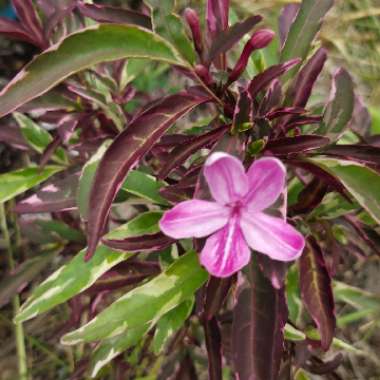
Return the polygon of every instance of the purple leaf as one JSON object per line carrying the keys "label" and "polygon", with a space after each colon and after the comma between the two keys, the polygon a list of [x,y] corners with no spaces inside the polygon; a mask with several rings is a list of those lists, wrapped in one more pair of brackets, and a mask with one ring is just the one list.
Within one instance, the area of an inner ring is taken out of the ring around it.
{"label": "purple leaf", "polygon": [[295,19],[299,10],[299,4],[294,3],[296,4],[287,4],[282,10],[281,14],[279,18],[279,28],[280,40],[281,46],[283,46],[285,42],[291,25]]}
{"label": "purple leaf", "polygon": [[320,48],[308,61],[304,66],[298,73],[288,91],[286,96],[288,104],[297,107],[305,107],[310,96],[314,85],[322,70],[326,61],[327,57],[327,53],[324,48]]}
{"label": "purple leaf", "polygon": [[253,78],[249,85],[248,90],[251,94],[252,98],[255,98],[261,90],[265,89],[275,79],[281,76],[289,70],[296,65],[300,63],[300,59],[296,58],[281,64],[275,65],[270,67],[263,72],[259,74]]}
{"label": "purple leaf", "polygon": [[206,345],[208,356],[208,380],[222,380],[222,368],[221,335],[220,328],[216,318],[211,318],[213,319],[204,321],[204,325]]}
{"label": "purple leaf", "polygon": [[305,250],[299,261],[300,265],[300,283],[302,300],[317,326],[321,336],[321,346],[326,352],[329,348],[333,338],[336,325],[331,279],[326,266],[322,251],[315,238],[310,236],[307,240]]}
{"label": "purple leaf", "polygon": [[0,142],[1,142],[20,150],[28,151],[30,150],[30,146],[25,142],[25,139],[20,130],[19,126],[15,124],[4,124],[0,123]]}
{"label": "purple leaf", "polygon": [[131,252],[135,252],[148,251],[152,252],[161,250],[171,245],[175,241],[160,233],[155,233],[157,234],[145,235],[134,237],[128,238],[121,240],[102,240],[103,244],[111,248],[124,251]]}
{"label": "purple leaf", "polygon": [[272,286],[276,289],[280,289],[283,288],[286,277],[289,264],[287,263],[272,259],[265,255],[256,252],[257,260],[261,270],[266,278],[271,281]]}
{"label": "purple leaf", "polygon": [[228,126],[223,126],[209,132],[199,136],[194,137],[185,143],[180,145],[173,149],[168,155],[165,159],[165,163],[161,170],[159,171],[158,175],[158,179],[163,179],[167,177],[173,169],[183,164],[192,154],[196,152],[200,149],[211,144],[215,143],[223,134],[227,132]]}
{"label": "purple leaf", "polygon": [[262,16],[251,16],[241,22],[235,24],[224,31],[219,33],[215,38],[212,43],[210,49],[208,53],[207,62],[209,64],[216,59],[219,55],[224,53],[233,47],[236,43],[240,41],[243,36],[247,33],[251,31],[254,26],[262,20]]}
{"label": "purple leaf", "polygon": [[33,5],[32,0],[12,0],[13,7],[15,8],[17,15],[18,15],[23,27],[29,31],[29,34],[32,34],[33,38],[38,42],[38,46],[42,48],[47,48],[47,43],[43,35],[41,24],[39,20],[38,15]]}
{"label": "purple leaf", "polygon": [[253,51],[266,47],[274,38],[274,32],[268,29],[262,29],[253,34],[251,38],[245,45],[243,51],[240,56],[240,57],[235,66],[232,70],[229,76],[228,80],[228,84],[232,83],[238,79],[244,71],[248,63],[249,58]]}
{"label": "purple leaf", "polygon": [[262,116],[266,115],[269,111],[276,107],[280,106],[282,99],[282,89],[280,81],[278,79],[274,79],[276,80],[273,80],[270,86],[266,92],[259,106],[259,108],[257,114]]}
{"label": "purple leaf", "polygon": [[77,7],[82,15],[90,18],[101,23],[109,23],[128,24],[137,25],[152,30],[152,25],[150,17],[138,12],[133,11],[118,7],[109,6],[93,4],[89,4],[79,3]]}
{"label": "purple leaf", "polygon": [[44,186],[34,194],[18,203],[15,207],[15,212],[22,214],[29,213],[34,213],[55,212],[62,211],[76,207],[76,200],[75,202],[76,193],[79,181],[79,172],[67,176],[63,179],[51,181],[50,183]]}
{"label": "purple leaf", "polygon": [[330,140],[326,137],[314,135],[299,135],[301,136],[288,137],[272,140],[268,142],[265,149],[276,155],[284,155],[297,153],[301,153],[317,149],[328,144],[329,144]]}
{"label": "purple leaf", "polygon": [[249,270],[249,283],[242,284],[238,292],[238,300],[234,310],[234,317],[232,331],[232,345],[235,371],[239,380],[276,380],[278,376],[284,345],[284,327],[288,316],[286,303],[284,289],[274,289],[271,283],[262,273],[256,263],[251,264]]}
{"label": "purple leaf", "polygon": [[17,40],[24,41],[30,43],[34,45],[39,46],[39,41],[36,40],[20,23],[0,17],[0,34],[3,34],[10,38]]}
{"label": "purple leaf", "polygon": [[303,108],[299,107],[281,107],[283,108],[279,108],[272,110],[274,111],[269,112],[265,115],[268,120],[272,120],[281,117],[286,116],[299,115],[304,113],[307,111]]}
{"label": "purple leaf", "polygon": [[100,237],[103,232],[112,203],[127,174],[172,125],[181,117],[191,111],[194,107],[208,101],[208,98],[196,96],[183,92],[165,98],[160,102],[151,108],[142,113],[129,124],[125,130],[121,132],[108,149],[99,164],[91,191],[89,204],[90,206],[88,228],[88,248],[86,259],[91,258],[95,250]]}
{"label": "purple leaf", "polygon": [[300,192],[297,203],[293,205],[289,208],[289,213],[294,214],[305,214],[309,213],[321,203],[328,190],[328,186],[324,182],[317,178],[315,178]]}
{"label": "purple leaf", "polygon": [[353,115],[348,128],[359,134],[361,136],[366,138],[370,138],[371,132],[372,120],[371,115],[362,98],[360,95],[355,95],[355,103],[354,108]]}
{"label": "purple leaf", "polygon": [[205,293],[204,308],[204,318],[207,320],[211,320],[219,311],[223,305],[225,301],[229,291],[233,283],[233,277],[223,278],[223,279],[211,276],[207,284]]}
{"label": "purple leaf", "polygon": [[190,28],[195,49],[200,56],[202,56],[203,52],[203,40],[200,25],[199,17],[196,11],[190,8],[186,8],[184,14],[186,21]]}
{"label": "purple leaf", "polygon": [[249,122],[253,124],[253,104],[252,99],[248,91],[244,90],[243,91],[239,91],[237,100],[234,111],[232,131],[238,131],[243,124]]}
{"label": "purple leaf", "polygon": [[206,18],[207,22],[208,30],[212,38],[216,37],[221,32],[228,28],[229,14],[229,0],[207,0],[207,5]]}
{"label": "purple leaf", "polygon": [[323,154],[340,157],[342,157],[351,161],[354,161],[380,166],[380,147],[373,146],[369,145],[357,144],[359,145],[336,145],[328,148],[323,151]]}
{"label": "purple leaf", "polygon": [[329,173],[318,166],[310,162],[297,159],[287,159],[287,163],[294,166],[305,170],[311,173],[323,181],[330,186],[341,195],[350,202],[351,202],[350,198],[345,188],[341,182]]}

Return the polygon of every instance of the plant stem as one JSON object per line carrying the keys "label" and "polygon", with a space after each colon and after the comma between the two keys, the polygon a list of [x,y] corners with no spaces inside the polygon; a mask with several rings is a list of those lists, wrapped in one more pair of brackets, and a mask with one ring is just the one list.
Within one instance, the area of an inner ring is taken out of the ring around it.
{"label": "plant stem", "polygon": [[[22,323],[15,323],[14,330],[16,345],[17,349],[19,380],[28,380],[27,359],[26,355],[25,342],[25,338]],[[6,219],[4,203],[0,203],[0,223],[1,229],[7,252],[7,256],[8,266],[11,271],[15,269],[15,263],[13,253],[12,245],[8,229],[7,221]],[[13,314],[16,315],[20,307],[20,300],[18,294],[12,298]]]}

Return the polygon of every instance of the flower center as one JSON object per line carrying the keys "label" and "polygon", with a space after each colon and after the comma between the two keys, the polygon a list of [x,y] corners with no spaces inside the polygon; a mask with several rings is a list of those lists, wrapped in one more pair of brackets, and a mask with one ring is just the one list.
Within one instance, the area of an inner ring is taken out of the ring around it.
{"label": "flower center", "polygon": [[239,217],[241,212],[241,209],[243,206],[242,202],[239,200],[234,202],[233,202],[230,204],[228,206],[230,210],[230,216],[233,217]]}

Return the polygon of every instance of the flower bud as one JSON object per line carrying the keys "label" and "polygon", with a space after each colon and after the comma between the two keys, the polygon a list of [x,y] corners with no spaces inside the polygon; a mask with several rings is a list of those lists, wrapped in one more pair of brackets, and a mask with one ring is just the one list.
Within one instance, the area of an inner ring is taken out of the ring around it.
{"label": "flower bud", "polygon": [[228,84],[229,84],[237,80],[246,68],[249,58],[253,51],[266,47],[273,39],[275,34],[274,32],[268,29],[262,29],[253,34],[250,40],[247,42],[239,59],[229,76]]}
{"label": "flower bud", "polygon": [[200,26],[199,17],[196,11],[190,8],[186,8],[184,12],[185,19],[189,26],[192,34],[192,38],[194,43],[195,48],[199,55],[202,55],[203,49],[202,36]]}

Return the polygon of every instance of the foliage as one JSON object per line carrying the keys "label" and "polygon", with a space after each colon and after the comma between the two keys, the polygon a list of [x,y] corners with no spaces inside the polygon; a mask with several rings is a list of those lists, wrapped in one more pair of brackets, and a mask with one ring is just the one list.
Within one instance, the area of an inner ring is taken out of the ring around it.
{"label": "foliage", "polygon": [[[206,11],[182,8],[173,1],[148,1],[134,9],[69,0],[62,2],[13,0],[18,21],[0,18],[0,34],[33,46],[37,54],[0,92],[0,142],[22,158],[0,173],[0,203],[7,208],[9,218],[1,220],[4,245],[10,254],[9,271],[2,282],[1,305],[22,297],[23,306],[12,303],[16,327],[53,316],[60,324],[50,343],[77,346],[66,362],[57,357],[57,378],[82,378],[115,379],[122,374],[127,379],[227,379],[236,375],[242,380],[310,379],[315,374],[337,379],[347,366],[340,366],[348,355],[379,365],[378,360],[353,341],[340,340],[345,327],[353,323],[364,325],[372,318],[374,327],[379,323],[380,303],[378,296],[347,284],[344,269],[378,260],[380,235],[380,159],[379,137],[371,129],[368,113],[357,93],[351,75],[342,67],[332,70],[330,92],[319,84],[327,70],[328,53],[318,42],[317,36],[324,18],[334,4],[329,0],[303,0],[300,5],[285,5],[280,16],[280,36],[261,26],[262,16],[252,14],[239,21],[228,0],[206,0]],[[300,260],[284,264],[254,251],[244,271],[224,279],[210,276],[198,262],[204,240],[175,240],[163,235],[158,224],[163,212],[180,202],[191,198],[210,199],[201,169],[210,152],[224,151],[240,158],[246,167],[262,156],[275,156],[286,165],[288,197],[284,193],[277,208],[308,240]],[[7,239],[8,228],[14,233]]]}

